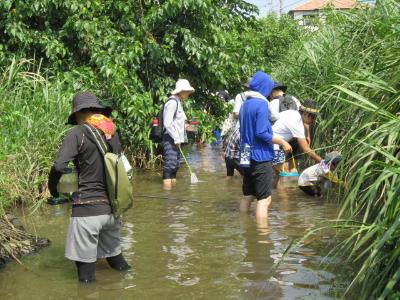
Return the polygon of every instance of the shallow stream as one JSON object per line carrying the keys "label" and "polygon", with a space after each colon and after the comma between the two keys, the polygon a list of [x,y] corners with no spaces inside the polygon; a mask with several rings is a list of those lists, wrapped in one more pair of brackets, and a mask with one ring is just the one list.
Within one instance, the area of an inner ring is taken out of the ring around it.
{"label": "shallow stream", "polygon": [[135,194],[149,197],[137,197],[134,206],[124,217],[122,236],[123,253],[132,267],[131,271],[122,274],[110,269],[103,260],[97,263],[97,282],[87,286],[77,283],[75,265],[63,257],[65,238],[70,212],[69,204],[46,207],[43,213],[32,216],[22,215],[22,220],[30,232],[49,238],[52,242],[51,246],[34,255],[22,259],[23,266],[15,261],[0,271],[0,299],[220,299],[336,299],[338,280],[334,274],[326,270],[320,263],[332,243],[333,232],[325,232],[317,236],[317,241],[305,245],[288,255],[277,269],[273,267],[292,240],[301,238],[309,228],[321,225],[327,220],[336,218],[337,205],[326,200],[307,197],[299,190],[294,188],[278,193],[274,191],[268,226],[263,228],[258,227],[254,218],[254,206],[251,215],[239,215],[238,206],[241,196],[241,178],[237,176],[229,181],[225,179],[224,166],[218,155],[218,150],[209,146],[192,151],[188,157],[199,179],[204,181],[191,186],[187,169],[183,168],[179,173],[177,186],[171,191],[163,191],[161,185],[161,174],[154,172],[137,173],[134,182]]}

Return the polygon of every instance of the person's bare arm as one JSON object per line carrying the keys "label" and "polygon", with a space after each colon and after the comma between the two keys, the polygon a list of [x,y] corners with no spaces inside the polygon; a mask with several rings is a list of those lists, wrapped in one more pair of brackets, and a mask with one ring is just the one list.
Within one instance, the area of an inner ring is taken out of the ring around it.
{"label": "person's bare arm", "polygon": [[311,139],[310,130],[310,126],[308,124],[304,123],[305,135],[307,141],[310,146],[311,144]]}
{"label": "person's bare arm", "polygon": [[310,146],[307,141],[306,138],[297,138],[298,142],[298,143],[300,147],[306,155],[310,156],[309,157],[317,162],[320,162],[322,158],[318,155],[315,152],[315,151],[310,148]]}
{"label": "person's bare arm", "polygon": [[292,148],[289,143],[284,140],[281,138],[277,136],[273,136],[272,139],[272,143],[277,144],[278,144],[282,147],[285,152],[292,152]]}

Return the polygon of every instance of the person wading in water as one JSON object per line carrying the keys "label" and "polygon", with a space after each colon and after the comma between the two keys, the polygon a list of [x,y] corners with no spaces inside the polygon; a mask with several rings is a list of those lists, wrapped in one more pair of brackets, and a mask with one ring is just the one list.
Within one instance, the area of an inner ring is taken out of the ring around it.
{"label": "person wading in water", "polygon": [[176,88],[172,91],[172,95],[164,105],[163,118],[163,126],[165,130],[162,141],[163,155],[163,185],[165,189],[171,189],[172,184],[176,182],[176,176],[180,166],[180,145],[185,142],[185,127],[187,126],[186,119],[187,119],[183,109],[182,102],[188,99],[189,97],[195,90],[186,79],[179,79],[176,83]]}
{"label": "person wading in water", "polygon": [[121,152],[121,147],[115,124],[108,117],[111,112],[111,108],[100,105],[94,95],[88,92],[84,92],[74,95],[72,112],[68,119],[68,124],[77,125],[65,137],[49,175],[48,187],[52,196],[58,197],[57,185],[64,169],[71,160],[78,170],[78,191],[73,194],[72,215],[68,229],[65,251],[65,257],[76,262],[79,280],[86,283],[95,281],[95,266],[97,258],[105,258],[111,267],[121,271],[128,270],[130,267],[122,255],[120,241],[120,220],[113,216],[111,207],[107,192],[107,186],[106,182],[103,157],[91,135],[86,133],[83,124],[87,124],[100,133],[112,152],[117,154]]}
{"label": "person wading in water", "polygon": [[274,151],[273,144],[278,144],[286,151],[292,151],[291,147],[286,141],[279,137],[273,135],[272,129],[269,120],[269,111],[267,98],[271,93],[274,83],[268,74],[258,71],[251,80],[250,85],[252,96],[247,98],[241,107],[239,115],[240,121],[240,163],[244,173],[243,184],[243,191],[244,197],[241,201],[240,206],[240,212],[248,212],[252,201],[257,198],[256,214],[256,218],[259,223],[265,225],[268,215],[268,209],[271,202],[271,193],[273,176],[272,161],[274,157]]}

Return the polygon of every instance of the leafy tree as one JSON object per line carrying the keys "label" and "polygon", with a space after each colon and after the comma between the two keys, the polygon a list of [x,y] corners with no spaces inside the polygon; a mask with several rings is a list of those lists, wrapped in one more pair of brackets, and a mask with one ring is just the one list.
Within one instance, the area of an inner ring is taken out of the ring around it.
{"label": "leafy tree", "polygon": [[147,160],[152,149],[148,136],[150,118],[158,109],[160,103],[164,101],[178,78],[187,78],[196,89],[189,111],[201,120],[200,113],[212,114],[208,125],[202,128],[207,131],[201,135],[206,139],[210,138],[212,129],[223,117],[222,102],[211,95],[218,90],[227,88],[232,92],[239,92],[241,84],[258,68],[268,70],[283,52],[281,46],[292,42],[299,31],[288,19],[279,20],[275,15],[261,21],[253,17],[258,8],[242,0],[132,0],[96,0],[90,1],[68,0],[40,0],[32,2],[23,0],[5,0],[0,3],[0,65],[7,65],[12,57],[35,58],[49,74],[54,74],[65,82],[65,89],[73,93],[79,90],[88,89],[94,91],[100,98],[113,104],[124,141],[142,159]]}

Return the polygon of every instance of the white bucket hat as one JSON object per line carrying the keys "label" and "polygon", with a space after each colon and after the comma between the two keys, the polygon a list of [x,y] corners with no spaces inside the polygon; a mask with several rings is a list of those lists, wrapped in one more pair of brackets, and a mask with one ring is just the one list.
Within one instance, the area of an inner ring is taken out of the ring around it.
{"label": "white bucket hat", "polygon": [[190,84],[188,80],[184,79],[179,79],[176,83],[175,89],[172,91],[172,95],[174,95],[178,94],[183,91],[194,92],[195,90]]}

